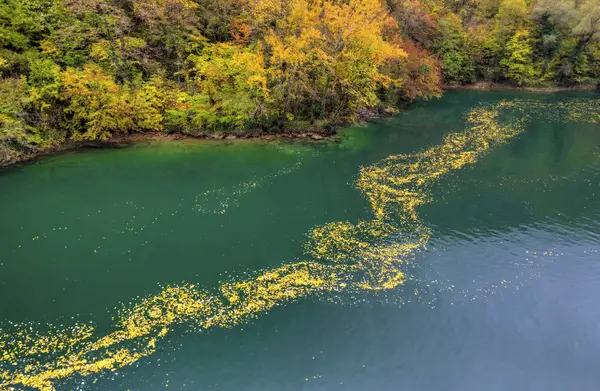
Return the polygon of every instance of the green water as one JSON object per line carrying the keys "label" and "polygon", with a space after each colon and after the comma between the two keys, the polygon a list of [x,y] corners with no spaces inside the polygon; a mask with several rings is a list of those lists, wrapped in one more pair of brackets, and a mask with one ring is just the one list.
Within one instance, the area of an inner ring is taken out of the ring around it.
{"label": "green water", "polygon": [[[597,390],[600,379],[596,366],[600,350],[600,231],[600,124],[549,121],[539,112],[518,137],[490,152],[477,163],[441,179],[432,190],[433,202],[418,209],[433,234],[426,248],[416,253],[413,262],[403,267],[410,280],[403,286],[379,294],[355,293],[334,304],[314,297],[279,307],[238,328],[190,332],[184,328],[169,336],[154,355],[113,373],[73,378],[56,383],[57,390],[152,390],[168,388],[178,390],[567,390]],[[70,154],[0,172],[0,324],[64,325],[90,321],[101,329],[109,329],[117,309],[161,292],[161,286],[191,282],[211,288],[226,280],[306,258],[303,251],[307,233],[315,226],[334,221],[357,221],[372,216],[368,204],[353,184],[361,167],[398,153],[413,153],[440,143],[445,135],[465,128],[464,113],[479,105],[515,98],[552,102],[598,98],[591,94],[525,94],[482,92],[454,92],[437,101],[414,105],[397,117],[344,130],[342,144],[249,142],[217,143],[176,142]]]}

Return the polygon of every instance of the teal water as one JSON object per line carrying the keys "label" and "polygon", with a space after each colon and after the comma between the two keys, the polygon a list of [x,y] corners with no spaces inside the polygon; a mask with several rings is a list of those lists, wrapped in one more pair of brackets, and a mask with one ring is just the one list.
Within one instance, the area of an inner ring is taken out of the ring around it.
{"label": "teal water", "polygon": [[[227,390],[576,390],[598,390],[600,375],[595,368],[600,355],[600,229],[600,124],[556,121],[542,112],[531,118],[523,133],[470,166],[441,179],[432,189],[433,202],[418,209],[432,233],[428,246],[415,254],[413,262],[403,267],[409,278],[405,285],[378,294],[358,293],[334,303],[315,297],[280,306],[241,327],[192,332],[184,328],[169,336],[154,354],[118,371],[85,377],[73,377],[55,384],[58,390]],[[413,105],[400,116],[345,130],[342,144],[253,142],[152,144],[117,150],[88,151],[51,158],[0,173],[0,325],[8,331],[11,324],[62,325],[88,321],[108,330],[117,309],[161,292],[161,286],[191,282],[212,288],[225,280],[302,259],[306,235],[314,226],[336,221],[367,219],[372,215],[367,203],[353,184],[361,167],[399,153],[414,153],[440,143],[445,135],[465,128],[464,114],[475,106],[515,98],[553,102],[598,98],[591,94],[522,94],[491,92],[453,92],[436,101]]]}

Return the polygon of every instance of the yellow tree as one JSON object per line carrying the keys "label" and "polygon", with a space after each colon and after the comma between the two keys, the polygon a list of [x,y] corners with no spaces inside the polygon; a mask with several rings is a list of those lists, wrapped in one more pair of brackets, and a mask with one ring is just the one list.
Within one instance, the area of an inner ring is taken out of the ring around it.
{"label": "yellow tree", "polygon": [[279,94],[278,100],[282,102],[283,115],[290,116],[299,111],[297,103],[309,101],[308,107],[316,108],[321,117],[345,115],[364,108],[375,107],[379,102],[377,92],[379,88],[387,88],[402,82],[383,72],[386,63],[407,57],[400,47],[389,42],[385,35],[397,26],[380,0],[350,0],[346,2],[307,0],[294,0],[291,5],[290,11],[265,37],[271,52],[270,63],[270,74],[274,92]]}
{"label": "yellow tree", "polygon": [[81,70],[69,68],[61,74],[61,81],[62,85],[61,96],[66,102],[65,113],[70,116],[69,126],[72,140],[105,140],[115,132],[126,132],[134,129],[135,124],[133,110],[121,86],[115,83],[113,77],[107,74],[98,66],[94,64],[88,64]]}
{"label": "yellow tree", "polygon": [[190,55],[188,59],[191,64],[191,75],[198,92],[191,97],[190,112],[190,119],[191,125],[198,129],[207,130],[227,130],[244,129],[253,124],[259,123],[264,114],[264,104],[269,95],[262,51],[260,44],[256,47],[243,47],[229,43],[206,44],[200,55]]}
{"label": "yellow tree", "polygon": [[506,68],[506,77],[517,82],[519,86],[530,83],[537,75],[532,58],[533,52],[529,30],[518,30],[506,45],[507,57],[503,59],[500,64]]}

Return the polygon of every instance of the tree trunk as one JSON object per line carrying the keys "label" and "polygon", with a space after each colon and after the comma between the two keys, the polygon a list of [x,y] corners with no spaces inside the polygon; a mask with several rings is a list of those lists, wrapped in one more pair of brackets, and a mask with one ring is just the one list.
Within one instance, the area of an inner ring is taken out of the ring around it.
{"label": "tree trunk", "polygon": [[328,75],[326,79],[325,85],[323,89],[321,101],[321,119],[325,119],[326,105],[327,96],[330,80],[330,76]]}

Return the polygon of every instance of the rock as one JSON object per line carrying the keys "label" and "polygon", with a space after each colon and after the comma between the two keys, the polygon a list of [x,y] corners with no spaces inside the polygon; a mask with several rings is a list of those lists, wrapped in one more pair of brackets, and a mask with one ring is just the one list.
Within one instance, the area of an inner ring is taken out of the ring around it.
{"label": "rock", "polygon": [[315,134],[311,135],[311,137],[313,140],[323,140],[324,138],[324,137],[318,134]]}
{"label": "rock", "polygon": [[228,140],[233,140],[237,139],[237,136],[232,134],[230,135],[228,135],[224,138]]}

